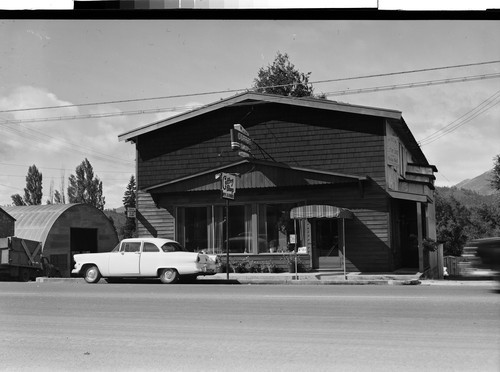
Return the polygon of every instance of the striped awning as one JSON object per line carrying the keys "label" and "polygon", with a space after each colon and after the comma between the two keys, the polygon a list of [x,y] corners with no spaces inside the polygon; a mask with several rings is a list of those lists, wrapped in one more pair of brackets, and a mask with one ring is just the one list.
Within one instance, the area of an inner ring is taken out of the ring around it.
{"label": "striped awning", "polygon": [[307,205],[293,208],[290,212],[290,218],[294,219],[317,218],[334,218],[351,219],[353,218],[353,214],[350,210],[343,208],[327,205]]}

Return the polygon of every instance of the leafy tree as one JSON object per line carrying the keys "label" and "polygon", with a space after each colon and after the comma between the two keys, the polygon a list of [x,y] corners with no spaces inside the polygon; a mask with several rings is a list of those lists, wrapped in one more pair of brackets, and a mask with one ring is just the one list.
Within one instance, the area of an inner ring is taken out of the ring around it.
{"label": "leafy tree", "polygon": [[54,190],[53,196],[52,200],[47,200],[46,204],[65,204],[63,200],[64,196],[58,191],[60,190]]}
{"label": "leafy tree", "polygon": [[19,194],[16,194],[11,196],[13,203],[16,206],[22,206],[26,205],[23,199]]}
{"label": "leafy tree", "polygon": [[[123,200],[123,204],[125,208],[125,213],[127,213],[127,208],[131,207],[134,208],[136,207],[136,184],[135,177],[132,175],[127,186],[127,188],[124,194]],[[135,218],[131,218],[127,217],[124,225],[122,228],[122,234],[124,238],[136,237],[136,225]]]}
{"label": "leafy tree", "polygon": [[64,196],[57,190],[55,190],[54,193],[54,204],[64,204]]}
{"label": "leafy tree", "polygon": [[94,176],[93,168],[89,161],[86,158],[80,165],[76,167],[76,176],[72,174],[69,178],[69,183],[67,191],[70,204],[71,203],[83,203],[92,205],[101,210],[104,209],[105,200],[102,189],[102,182],[98,177]]}
{"label": "leafy tree", "polygon": [[489,204],[483,203],[478,206],[473,207],[471,210],[471,219],[470,217],[471,224],[469,234],[471,238],[478,238],[496,236],[500,236],[500,208],[494,204]]}
{"label": "leafy tree", "polygon": [[23,205],[40,205],[41,203],[43,194],[42,189],[42,180],[43,178],[42,173],[40,173],[35,165],[29,166],[28,172],[26,178],[26,186],[24,189],[24,198],[17,194],[11,196],[13,202],[16,206]]}
{"label": "leafy tree", "polygon": [[491,186],[498,191],[500,191],[500,155],[497,155],[494,159],[493,177],[491,180]]}
{"label": "leafy tree", "polygon": [[298,71],[295,67],[289,60],[289,55],[278,52],[274,62],[266,68],[259,68],[258,76],[254,81],[254,88],[259,92],[274,94],[278,95],[298,97],[313,96],[313,88],[309,81],[310,72],[304,74]]}
{"label": "leafy tree", "polygon": [[469,236],[466,231],[466,226],[470,225],[469,217],[471,212],[452,196],[446,197],[441,196],[439,192],[437,192],[435,202],[436,202],[437,240],[444,242],[444,254],[447,255],[461,256],[465,243],[469,240]]}

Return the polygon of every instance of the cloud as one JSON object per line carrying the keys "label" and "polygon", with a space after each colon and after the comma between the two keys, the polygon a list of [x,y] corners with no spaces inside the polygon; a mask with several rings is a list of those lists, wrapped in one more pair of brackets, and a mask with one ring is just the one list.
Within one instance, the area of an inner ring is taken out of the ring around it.
{"label": "cloud", "polygon": [[[0,139],[0,153],[2,157],[2,173],[0,177],[0,205],[11,203],[10,194],[21,193],[25,185],[25,176],[29,165],[36,164],[43,174],[44,180],[43,189],[44,193],[43,200],[48,200],[51,180],[55,182],[55,189],[60,189],[61,177],[67,179],[84,158],[88,158],[92,165],[96,174],[103,182],[107,207],[119,206],[130,175],[134,173],[134,162],[135,154],[134,147],[129,144],[119,143],[117,136],[125,128],[136,126],[135,121],[123,116],[70,120],[63,117],[92,114],[121,112],[118,108],[109,105],[101,107],[67,107],[56,109],[8,112],[0,115],[1,119],[14,120],[27,120],[33,118],[59,117],[64,120],[16,123],[5,124],[3,134]],[[61,99],[54,93],[42,88],[30,86],[20,86],[0,96],[0,110],[10,110],[34,107],[46,107],[72,105],[69,101]]]}
{"label": "cloud", "polygon": [[31,86],[21,86],[14,89],[6,95],[0,98],[0,110],[21,110],[10,113],[4,113],[3,116],[10,116],[11,119],[18,120],[26,120],[38,118],[43,118],[59,116],[78,115],[79,111],[77,107],[65,107],[41,110],[27,110],[28,108],[51,107],[67,106],[73,103],[59,99],[55,94],[42,88]]}

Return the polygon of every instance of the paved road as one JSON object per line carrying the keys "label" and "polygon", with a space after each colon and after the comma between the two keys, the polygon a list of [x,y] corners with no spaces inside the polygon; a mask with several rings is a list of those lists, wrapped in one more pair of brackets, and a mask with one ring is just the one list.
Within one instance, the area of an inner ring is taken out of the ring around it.
{"label": "paved road", "polygon": [[0,283],[0,371],[74,371],[92,368],[97,371],[401,371],[500,371],[500,294],[493,292],[492,286],[306,286],[198,284],[194,285],[125,284],[37,283]]}

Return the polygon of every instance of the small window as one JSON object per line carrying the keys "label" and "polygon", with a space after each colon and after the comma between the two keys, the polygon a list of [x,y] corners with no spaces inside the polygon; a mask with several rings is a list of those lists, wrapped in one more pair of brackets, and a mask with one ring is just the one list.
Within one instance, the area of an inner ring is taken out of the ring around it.
{"label": "small window", "polygon": [[122,244],[122,248],[121,251],[124,252],[139,252],[141,243],[139,242],[126,242]]}
{"label": "small window", "polygon": [[170,252],[187,251],[181,245],[177,243],[169,242],[170,243],[166,243],[162,246],[162,250],[165,252]]}
{"label": "small window", "polygon": [[145,242],[143,248],[143,253],[154,252],[160,252],[160,249],[154,244],[149,242]]}

